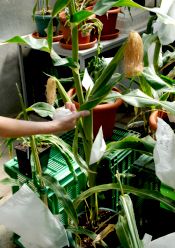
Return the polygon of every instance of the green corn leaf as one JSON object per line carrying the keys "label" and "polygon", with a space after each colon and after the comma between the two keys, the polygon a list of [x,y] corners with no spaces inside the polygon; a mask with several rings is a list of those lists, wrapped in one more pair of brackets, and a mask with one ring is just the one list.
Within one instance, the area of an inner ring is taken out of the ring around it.
{"label": "green corn leaf", "polygon": [[48,25],[47,30],[47,39],[49,50],[50,54],[52,49],[53,35],[53,19],[51,18]]}
{"label": "green corn leaf", "polygon": [[[166,205],[166,207],[175,213],[175,201],[168,197],[163,196],[160,192],[152,190],[144,189],[139,189],[126,185],[122,185],[123,191],[126,193],[131,193],[140,197],[144,199],[150,199],[159,201],[165,205]],[[85,191],[78,196],[73,202],[74,207],[77,208],[80,203],[85,199],[95,193],[109,190],[113,189],[121,191],[120,184],[118,183],[115,184],[105,184],[93,187]]]}
{"label": "green corn leaf", "polygon": [[[42,117],[50,116],[51,118],[53,117],[53,113],[55,110],[55,108],[49,104],[44,102],[39,102],[37,103],[36,103],[32,105],[28,108],[27,107],[26,112],[34,111],[35,112]],[[18,120],[19,118],[23,113],[22,111],[17,117]]]}
{"label": "green corn leaf", "polygon": [[36,176],[45,182],[46,186],[53,190],[55,194],[58,199],[58,200],[61,204],[68,215],[73,221],[76,227],[78,227],[78,220],[76,211],[70,198],[63,187],[61,187],[58,181],[53,177],[47,174],[42,173],[42,176],[38,176],[40,175]]}
{"label": "green corn leaf", "polygon": [[[91,92],[91,95],[95,95],[94,94],[99,92],[104,86],[108,84],[109,81],[112,77],[116,69],[121,61],[123,57],[126,44],[126,41],[120,48],[111,61],[102,73],[100,77],[97,80]],[[119,74],[118,77],[116,75],[117,82],[119,82],[121,80]]]}
{"label": "green corn leaf", "polygon": [[151,17],[150,18],[148,22],[147,27],[146,34],[151,34],[152,32],[152,28],[153,22],[156,18],[156,15],[155,15]]}
{"label": "green corn leaf", "polygon": [[160,55],[162,45],[161,44],[159,40],[159,38],[156,42],[156,44],[155,48],[153,61],[155,72],[157,73],[159,69],[159,53]]}
{"label": "green corn leaf", "polygon": [[120,195],[120,203],[126,216],[128,225],[128,229],[131,243],[131,247],[138,248],[143,248],[143,244],[141,240],[140,241],[139,236],[135,220],[135,217],[132,202],[129,195],[125,194],[126,195]]}
{"label": "green corn leaf", "polygon": [[175,51],[172,52],[168,50],[162,55],[162,60],[163,64],[161,68],[159,68],[159,70],[162,70],[162,68],[166,68],[168,65],[172,64],[175,60]]}
{"label": "green corn leaf", "polygon": [[71,22],[76,24],[77,25],[81,23],[82,21],[86,19],[92,15],[94,11],[92,12],[86,10],[83,10],[79,11],[71,16],[70,21]]}
{"label": "green corn leaf", "polygon": [[162,90],[164,92],[175,92],[175,87],[172,86],[165,81],[163,80],[163,76],[162,78],[158,76],[157,75],[157,74],[148,67],[145,67],[143,72],[142,73],[143,76],[146,81],[153,89],[157,91]]}
{"label": "green corn leaf", "polygon": [[[36,49],[40,49],[51,54],[51,56],[53,63],[55,66],[62,65],[66,66],[68,65],[73,67],[77,67],[77,63],[73,62],[72,59],[73,58],[61,58],[53,49],[49,48],[48,44],[46,39],[35,39],[30,35],[23,38],[19,37],[21,36],[16,36],[8,40],[4,41],[5,40],[0,40],[0,43],[17,43],[28,44],[31,48]],[[50,37],[51,41],[53,40]]]}
{"label": "green corn leaf", "polygon": [[[77,127],[76,128],[75,133],[73,141],[73,150],[74,156],[76,161],[80,167],[81,168],[87,172],[88,170],[88,166],[84,160],[78,155],[78,127]],[[77,125],[78,126],[78,122],[80,121],[77,121]]]}
{"label": "green corn leaf", "polygon": [[132,137],[127,137],[120,141],[114,142],[109,143],[106,148],[106,150],[103,156],[104,157],[111,152],[117,149],[123,150],[133,150],[138,151],[144,154],[151,156],[153,155],[153,151],[156,143],[156,141],[149,136],[147,136],[142,139],[136,138],[138,137],[134,137],[130,136]]}
{"label": "green corn leaf", "polygon": [[53,17],[55,16],[62,10],[67,6],[70,0],[57,0],[55,3],[55,4],[52,11],[52,18],[49,23],[47,30],[47,38],[49,50],[50,54],[52,50],[52,46],[53,32]]}
{"label": "green corn leaf", "polygon": [[[166,92],[168,93],[163,94],[160,98],[159,101],[166,101],[168,98],[170,94],[171,93]],[[161,106],[160,107],[161,109]]]}
{"label": "green corn leaf", "polygon": [[[99,89],[99,91],[91,95],[85,103],[81,105],[80,109],[79,109],[80,111],[84,110],[88,110],[92,109],[100,103],[101,103],[104,98],[109,94],[112,89],[116,84],[116,80],[110,82],[106,85],[102,86],[104,88]],[[119,73],[118,77],[118,81],[121,81],[123,78],[123,73],[121,76]],[[116,91],[115,100],[119,97],[116,96],[118,96],[117,92]],[[114,92],[113,94],[115,94]]]}
{"label": "green corn leaf", "polygon": [[35,14],[38,3],[38,0],[37,0],[36,4],[33,9],[33,23],[35,20]]}
{"label": "green corn leaf", "polygon": [[[175,20],[172,18],[168,16],[159,8],[147,8],[140,5],[131,0],[117,0],[119,1],[113,0],[101,0],[97,2],[93,9],[93,12],[91,12],[97,14],[95,15],[100,15],[100,16],[104,14],[112,7],[122,6],[131,7],[141,8],[142,9],[153,12],[153,13],[157,14],[157,15],[163,23],[168,24],[175,25]],[[84,20],[85,18],[83,20],[83,16],[87,18],[90,14],[90,12],[88,16],[88,13],[82,13],[76,12],[71,18],[71,22],[79,23],[80,22]]]}
{"label": "green corn leaf", "polygon": [[152,97],[152,95],[151,86],[149,84],[143,76],[139,76],[139,81],[140,85],[139,85],[142,91],[149,96]]}
{"label": "green corn leaf", "polygon": [[120,6],[125,6],[132,7],[143,8],[142,6],[135,3],[131,0],[117,0],[119,1],[113,0],[101,0],[103,1],[98,1],[94,7],[93,12],[96,14],[102,16],[100,15],[106,14],[104,13],[112,7],[115,6],[115,7]]}
{"label": "green corn leaf", "polygon": [[0,179],[0,184],[4,185],[17,186],[21,187],[21,186],[24,184],[20,182],[16,179],[10,178],[6,178],[1,180]]}
{"label": "green corn leaf", "polygon": [[170,78],[170,77],[159,74],[157,74],[161,79],[169,85],[171,86],[175,86],[175,80]]}
{"label": "green corn leaf", "polygon": [[149,65],[148,53],[149,49],[153,43],[157,40],[158,36],[156,32],[155,34],[143,34],[142,37],[144,52],[144,58],[143,56],[144,66],[146,67],[150,66]]}
{"label": "green corn leaf", "polygon": [[116,232],[122,246],[122,247],[127,248],[132,248],[129,237],[128,228],[128,226],[126,216],[121,216],[123,215],[119,214],[118,221],[116,225]]}
{"label": "green corn leaf", "polygon": [[67,93],[62,85],[59,81],[59,80],[55,78],[56,79],[56,83],[57,85],[58,91],[65,105],[66,102],[68,102],[72,103],[70,99],[67,94]]}
{"label": "green corn leaf", "polygon": [[[66,226],[65,228],[67,232],[78,234],[82,234],[86,235],[92,239],[93,240],[95,240],[97,236],[98,235],[93,232],[89,230],[85,229],[81,227],[76,228],[73,226]],[[108,248],[107,244],[102,240],[100,240],[99,243],[99,245],[100,243],[103,247]]]}
{"label": "green corn leaf", "polygon": [[0,145],[0,146],[4,144],[6,144],[6,145],[1,154],[0,155],[0,159],[2,157],[6,148],[9,147],[9,154],[12,159],[12,155],[13,143],[17,138],[8,138],[4,140]]}
{"label": "green corn leaf", "polygon": [[70,1],[71,0],[57,0],[55,3],[52,13],[52,17],[53,17],[66,7]]}
{"label": "green corn leaf", "polygon": [[118,96],[118,98],[121,98],[129,104],[138,107],[145,107],[161,105],[163,107],[167,110],[173,115],[175,115],[175,102],[161,101],[159,101],[148,96],[138,89],[137,89],[125,95],[123,95],[117,92]]}

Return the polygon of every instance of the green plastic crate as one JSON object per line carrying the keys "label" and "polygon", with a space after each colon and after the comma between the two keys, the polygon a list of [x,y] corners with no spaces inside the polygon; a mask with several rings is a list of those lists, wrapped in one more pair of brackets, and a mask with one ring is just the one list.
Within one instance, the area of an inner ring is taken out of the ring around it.
{"label": "green plastic crate", "polygon": [[[175,200],[175,190],[169,186],[161,182],[160,189],[161,194],[163,194],[163,195],[168,197],[174,200]],[[165,209],[170,211],[164,204],[160,203],[160,205],[162,208],[166,208]]]}
{"label": "green plastic crate", "polygon": [[[175,222],[175,214],[167,209],[161,207],[161,205],[159,201],[148,199],[144,199],[134,195],[132,195],[132,199],[136,220],[137,225],[139,232],[140,238],[144,238],[143,237],[145,233],[152,235],[153,239],[160,238],[158,237],[164,236],[175,231],[174,225],[170,224]],[[132,178],[129,185],[142,189],[147,189],[152,190],[161,191],[161,182],[158,178],[155,173],[155,166],[153,158],[146,155],[142,155],[131,167],[130,172],[136,175],[136,177]],[[168,190],[165,187],[164,190]]]}
{"label": "green plastic crate", "polygon": [[[78,178],[78,184],[73,186],[73,178],[69,170],[65,160],[57,150],[53,147],[52,147],[48,164],[48,168],[45,172],[52,176],[54,176],[59,182],[66,190],[68,194],[73,201],[80,193],[80,192],[86,189],[86,177],[81,171],[79,167],[76,163],[72,161],[75,170]],[[130,151],[114,151],[108,155],[105,159],[102,164],[102,168],[99,168],[98,173],[103,174],[101,183],[111,183],[117,182],[115,176],[116,170],[123,172],[128,169],[131,164],[135,161],[137,157],[137,153]],[[36,189],[31,179],[28,178],[20,173],[18,169],[18,165],[17,158],[15,158],[4,164],[4,169],[7,174],[12,178],[18,179],[19,181],[24,182],[28,184],[36,191]],[[53,191],[48,188],[48,200],[49,208],[53,214],[62,214],[62,218],[61,220],[64,225],[67,221],[67,216],[64,210],[61,205],[58,201]],[[113,141],[118,141],[126,137],[131,136],[139,137],[141,134],[116,127],[115,126],[112,137],[106,141],[107,144]],[[104,201],[99,201],[103,207],[109,207],[115,210],[118,203],[118,198],[119,196],[117,191],[111,191],[106,194]],[[73,143],[74,131],[69,132],[64,134],[60,136],[64,141],[70,145]],[[83,145],[81,139],[79,139],[78,150],[79,148],[79,153],[84,159],[84,154]],[[16,244],[21,245],[18,241],[19,237],[17,234],[13,234],[13,239]],[[78,213],[84,210],[84,202],[82,202],[77,209]],[[19,190],[19,187],[15,186],[11,188],[13,194]],[[105,168],[105,172],[104,172],[103,164],[104,162]],[[130,183],[126,179],[124,183]],[[107,202],[112,204],[107,204],[104,206],[106,201]],[[106,177],[106,172],[110,176]],[[110,201],[108,201],[109,195],[110,197]],[[109,180],[106,182],[106,178]]]}

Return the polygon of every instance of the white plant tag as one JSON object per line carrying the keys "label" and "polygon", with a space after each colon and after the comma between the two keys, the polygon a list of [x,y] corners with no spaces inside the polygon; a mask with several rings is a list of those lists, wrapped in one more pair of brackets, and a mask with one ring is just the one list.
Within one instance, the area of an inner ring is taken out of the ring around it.
{"label": "white plant tag", "polygon": [[91,90],[92,89],[94,85],[94,84],[87,70],[87,68],[85,68],[84,76],[82,81],[82,85],[86,90],[86,92],[89,88],[89,86]]}
{"label": "white plant tag", "polygon": [[73,113],[68,109],[63,108],[61,107],[62,108],[57,108],[53,113],[53,119],[56,119],[62,116],[69,115]]}
{"label": "white plant tag", "polygon": [[99,161],[102,157],[106,149],[106,144],[104,140],[103,135],[102,126],[101,126],[97,135],[92,146],[90,158],[90,162],[89,163],[90,165]]}
{"label": "white plant tag", "polygon": [[157,141],[154,150],[153,155],[155,164],[156,174],[157,176],[161,181],[174,189],[175,189],[175,139],[175,135],[172,129],[163,119],[159,118],[157,118],[157,126],[156,137]]}
{"label": "white plant tag", "polygon": [[39,248],[61,248],[65,246],[69,245],[67,234],[64,227],[63,227],[62,223],[55,219],[53,215],[43,202],[39,198],[28,186],[24,184],[18,192],[17,192],[2,205],[0,207],[0,223],[1,223],[14,232],[21,236],[21,241],[30,247]]}

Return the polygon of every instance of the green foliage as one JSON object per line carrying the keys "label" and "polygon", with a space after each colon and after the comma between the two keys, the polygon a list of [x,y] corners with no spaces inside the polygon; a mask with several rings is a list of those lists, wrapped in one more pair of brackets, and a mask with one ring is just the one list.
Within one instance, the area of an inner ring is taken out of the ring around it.
{"label": "green foliage", "polygon": [[53,177],[50,176],[50,175],[42,173],[42,175],[38,176],[38,178],[43,180],[47,187],[48,187],[53,190],[56,195],[56,196],[61,204],[68,215],[73,221],[76,227],[78,227],[78,223],[77,214],[70,197],[68,195],[64,188],[60,186],[59,182]]}

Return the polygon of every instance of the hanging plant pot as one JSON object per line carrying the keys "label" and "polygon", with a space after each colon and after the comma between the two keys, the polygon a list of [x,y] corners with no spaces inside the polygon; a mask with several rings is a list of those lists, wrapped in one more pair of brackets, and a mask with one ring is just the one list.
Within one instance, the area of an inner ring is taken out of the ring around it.
{"label": "hanging plant pot", "polygon": [[[53,15],[35,15],[35,21],[37,28],[39,38],[40,37],[47,37],[47,28],[49,23],[52,16]],[[58,36],[59,30],[59,23],[55,16],[53,19],[53,36]]]}
{"label": "hanging plant pot", "polygon": [[[108,12],[101,16],[96,16],[103,24],[103,28],[101,32],[101,36],[103,40],[103,36],[104,36],[108,35],[109,39],[113,39],[117,37],[119,33],[119,31],[120,30],[116,29],[116,25],[117,21],[118,13],[121,12],[121,8],[119,7],[112,7],[111,9],[107,11]],[[113,38],[110,37],[111,34]],[[97,30],[96,31],[97,33]]]}
{"label": "hanging plant pot", "polygon": [[[19,172],[21,172],[21,173],[29,178],[32,178],[32,173],[30,159],[31,152],[31,148],[29,148],[29,155],[27,152],[27,146],[22,143],[24,142],[22,142],[20,143],[14,147],[16,151],[17,158],[19,167]],[[47,145],[49,146],[41,147],[43,148],[38,147],[39,153],[39,157],[42,171],[44,172],[47,168],[49,158],[51,147],[51,145]]]}
{"label": "hanging plant pot", "polygon": [[[72,44],[71,30],[69,25],[68,24],[65,12],[61,12],[60,14],[59,12],[60,24],[60,28],[62,32],[64,41],[64,43],[68,44]],[[79,31],[78,32],[78,44],[83,44],[90,43],[91,31],[92,30],[85,31],[87,32],[80,30],[80,27],[78,26]],[[96,16],[94,13],[93,15],[89,17],[91,18],[95,18]],[[89,8],[88,10],[90,11]],[[63,23],[64,25],[61,24]],[[87,22],[89,22],[88,20]]]}
{"label": "hanging plant pot", "polygon": [[[104,138],[105,140],[111,137],[113,133],[114,125],[115,124],[116,112],[118,108],[123,102],[124,101],[120,98],[118,98],[115,103],[106,103],[97,105],[93,110],[93,132],[94,138],[95,138],[98,132],[101,125],[102,125],[103,132]],[[71,97],[76,93],[76,89],[74,88],[70,90],[67,93],[69,97]],[[79,108],[79,103],[73,100],[72,102],[75,104],[77,111]],[[121,92],[118,88],[114,87],[113,87],[112,91],[113,90],[118,92],[121,93]]]}
{"label": "hanging plant pot", "polygon": [[171,117],[168,118],[168,114],[165,112],[161,110],[156,110],[158,111],[154,111],[150,116],[149,121],[149,126],[150,126],[152,130],[156,132],[157,128],[157,117],[164,119],[165,122],[170,125],[172,129],[175,129],[175,123],[173,119],[171,123],[170,120],[172,119],[170,119]]}
{"label": "hanging plant pot", "polygon": [[[99,217],[99,222],[98,220],[99,225],[108,219],[111,218],[108,222],[105,223],[105,226],[100,229],[98,233],[104,229],[108,224],[116,224],[118,220],[118,217],[117,212],[111,209],[105,208],[99,208],[99,213],[98,211]],[[117,236],[116,231],[117,230],[114,230],[108,234],[106,238],[104,238],[104,242],[111,248],[116,248],[120,246],[120,242]],[[79,226],[83,226],[83,228],[94,232],[95,230],[91,229],[93,230],[90,229],[90,222],[87,221],[87,218],[89,218],[89,213],[87,212],[81,212],[78,216]],[[85,235],[79,234],[81,239],[81,245],[76,247],[82,248],[80,247],[87,248],[94,247],[92,244],[93,240],[89,238],[89,237]],[[73,234],[69,232],[67,234],[69,241],[70,247],[73,248],[75,247],[74,234]],[[97,245],[98,248],[103,247],[102,245],[98,244]]]}

